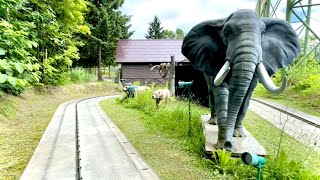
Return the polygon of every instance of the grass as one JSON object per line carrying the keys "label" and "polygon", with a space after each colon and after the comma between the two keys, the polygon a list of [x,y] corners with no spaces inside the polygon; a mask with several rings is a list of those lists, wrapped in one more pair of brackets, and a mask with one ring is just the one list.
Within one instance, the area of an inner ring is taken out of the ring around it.
{"label": "grass", "polygon": [[[212,167],[212,163],[203,157],[205,156],[198,153],[203,152],[203,137],[200,122],[197,120],[200,114],[207,111],[206,109],[193,105],[192,114],[192,119],[193,125],[191,138],[188,135],[188,117],[187,102],[175,101],[166,107],[161,107],[160,109],[156,109],[155,104],[151,99],[149,109],[145,106],[141,104],[139,105],[130,100],[124,102],[125,106],[130,107],[135,106],[140,108],[140,110],[130,108],[126,108],[117,100],[113,99],[111,100],[100,102],[101,107],[106,111],[113,121],[117,125],[143,157],[144,157],[162,179],[225,179],[225,177],[216,173]],[[147,113],[142,113],[141,109],[145,110]],[[172,112],[178,111],[177,115]]]}
{"label": "grass", "polygon": [[[283,93],[279,94],[272,94],[267,91],[260,83],[254,92],[254,97],[257,97],[265,99],[269,99],[273,101],[287,106],[293,108],[295,108],[304,112],[320,117],[320,70],[319,72],[320,67],[320,63],[314,59],[310,58],[306,64],[298,67],[295,67],[289,70],[288,75],[289,79],[288,83],[289,85]],[[280,72],[274,77],[275,81],[280,81],[281,77]]]}
{"label": "grass", "polygon": [[70,84],[59,87],[49,87],[45,89],[31,89],[18,96],[5,95],[0,98],[0,158],[0,179],[18,179],[24,170],[34,151],[42,135],[51,119],[59,104],[73,99],[92,96],[105,95],[112,94],[120,92],[120,87],[118,87],[113,84],[92,82],[93,83],[79,84]]}
{"label": "grass", "polygon": [[[266,168],[269,173],[266,175],[268,179],[274,179],[275,173],[280,172],[283,176],[287,175],[285,173],[291,174],[285,171],[290,170],[288,167],[283,167],[278,170],[280,163],[287,164],[291,162],[289,161],[300,163],[301,170],[306,170],[310,175],[313,173],[318,173],[317,178],[320,178],[319,169],[320,171],[320,163],[319,161],[320,157],[320,153],[315,151],[311,148],[304,145],[297,141],[274,126],[270,123],[262,119],[257,115],[253,112],[249,111],[244,121],[244,125],[250,132],[268,152],[268,156]],[[289,177],[283,177],[279,179],[286,179]],[[302,178],[295,177],[298,179],[304,179]],[[287,156],[287,159],[284,157]],[[281,153],[284,152],[285,154]],[[300,173],[303,174],[304,172]]]}
{"label": "grass", "polygon": [[[187,102],[173,101],[168,105],[156,109],[149,92],[144,95],[131,99],[127,99],[122,102],[114,100],[106,100],[101,103],[102,107],[116,124],[159,175],[163,179],[255,179],[256,173],[256,169],[252,167],[243,165],[239,160],[231,161],[225,165],[218,164],[204,159],[203,148],[204,141],[202,129],[200,126],[200,114],[209,112],[209,110],[192,105],[192,137],[187,136],[188,129]],[[267,163],[264,168],[262,173],[264,179],[305,179],[320,178],[315,172],[319,172],[320,166],[318,160],[320,155],[309,148],[305,146],[283,133],[272,125],[250,111],[244,121],[246,127],[254,136],[268,151]]]}

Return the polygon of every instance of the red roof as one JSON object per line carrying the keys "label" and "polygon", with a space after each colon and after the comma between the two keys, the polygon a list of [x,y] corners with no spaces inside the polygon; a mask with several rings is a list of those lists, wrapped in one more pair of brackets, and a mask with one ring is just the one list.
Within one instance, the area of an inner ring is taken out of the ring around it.
{"label": "red roof", "polygon": [[150,62],[170,62],[170,55],[173,54],[176,62],[186,61],[186,59],[181,52],[182,40],[155,39],[131,40],[123,39],[118,41],[116,56],[116,62],[119,63]]}

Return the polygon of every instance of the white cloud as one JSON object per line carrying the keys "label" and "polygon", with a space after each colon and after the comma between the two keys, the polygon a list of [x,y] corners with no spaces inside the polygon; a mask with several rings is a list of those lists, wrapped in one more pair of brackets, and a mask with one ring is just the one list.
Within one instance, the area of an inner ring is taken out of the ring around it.
{"label": "white cloud", "polygon": [[[134,39],[144,39],[144,36],[149,26],[148,23],[152,21],[155,15],[158,16],[164,29],[175,30],[176,28],[180,28],[187,32],[195,25],[204,20],[224,18],[228,16],[233,12],[239,9],[255,9],[257,0],[126,0],[122,8],[122,10],[125,14],[132,15],[131,22],[132,26],[130,30],[136,31],[132,37]],[[311,17],[314,17],[311,21],[312,28],[320,35],[320,6],[314,6]],[[285,13],[286,1],[282,0],[276,14],[278,18],[285,19]],[[306,4],[308,0],[302,0],[302,4]],[[294,24],[293,27],[297,28],[300,24]],[[272,0],[272,3],[275,4],[276,0]]]}

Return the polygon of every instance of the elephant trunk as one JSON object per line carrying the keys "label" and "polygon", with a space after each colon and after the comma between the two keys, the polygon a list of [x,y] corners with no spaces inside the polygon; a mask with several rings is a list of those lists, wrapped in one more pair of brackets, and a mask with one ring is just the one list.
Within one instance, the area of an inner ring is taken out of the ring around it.
{"label": "elephant trunk", "polygon": [[258,62],[258,57],[256,54],[247,52],[239,55],[234,59],[232,69],[232,75],[230,80],[229,101],[227,116],[226,129],[226,141],[224,146],[227,150],[232,151],[232,139],[235,127],[235,125],[238,113],[245,97],[251,82],[257,66]]}

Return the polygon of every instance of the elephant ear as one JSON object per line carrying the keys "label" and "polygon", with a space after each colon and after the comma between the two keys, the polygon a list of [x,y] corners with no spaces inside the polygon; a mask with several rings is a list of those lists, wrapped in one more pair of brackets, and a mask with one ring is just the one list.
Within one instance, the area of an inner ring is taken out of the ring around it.
{"label": "elephant ear", "polygon": [[219,71],[225,61],[225,54],[224,45],[220,37],[220,33],[225,19],[218,19],[220,20],[205,21],[193,27],[188,34],[184,38],[181,50],[182,54],[190,61],[195,68],[209,75],[215,76]]}
{"label": "elephant ear", "polygon": [[266,26],[266,29],[262,41],[263,61],[264,67],[265,65],[267,71],[270,76],[276,72],[280,68],[286,67],[292,63],[297,58],[300,53],[300,46],[299,39],[297,35],[291,26],[288,22],[280,19],[262,18]]}

